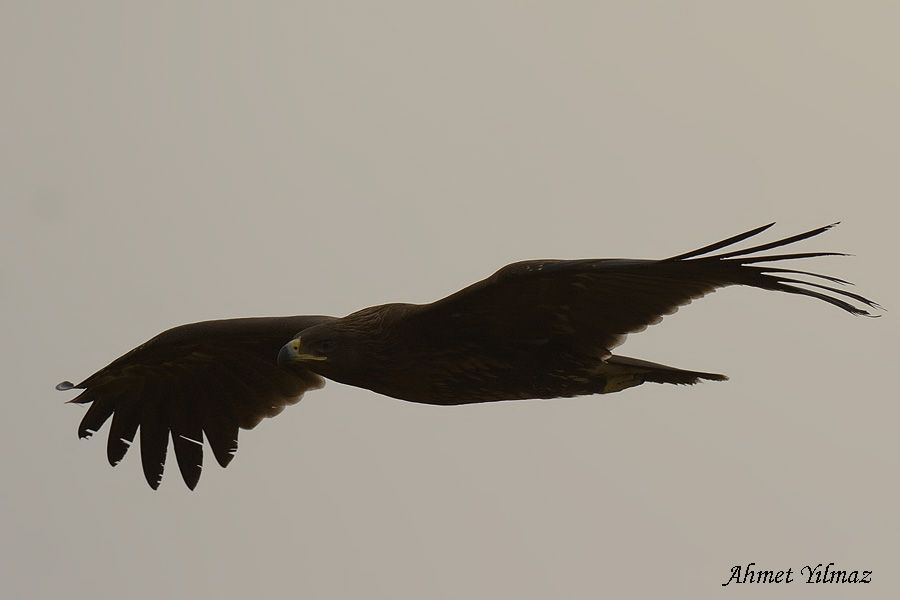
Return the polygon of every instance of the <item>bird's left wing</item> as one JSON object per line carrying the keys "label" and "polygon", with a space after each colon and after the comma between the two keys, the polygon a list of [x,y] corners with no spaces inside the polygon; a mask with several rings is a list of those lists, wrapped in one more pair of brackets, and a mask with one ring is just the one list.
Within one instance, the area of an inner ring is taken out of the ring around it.
{"label": "bird's left wing", "polygon": [[495,337],[499,343],[532,342],[550,339],[568,339],[567,347],[583,347],[595,355],[604,355],[623,342],[627,334],[643,330],[692,301],[722,287],[740,285],[804,295],[822,300],[853,314],[872,315],[852,302],[880,309],[875,303],[861,296],[822,282],[846,285],[845,281],[833,277],[773,266],[765,263],[838,254],[826,252],[762,255],[758,253],[797,242],[821,234],[833,226],[828,226],[742,250],[713,253],[766,231],[770,224],[695,250],[663,260],[603,259],[527,261],[508,265],[489,277],[430,305],[421,306],[411,323],[421,331],[438,326],[446,336],[468,336],[477,329],[481,338]]}
{"label": "bird's left wing", "polygon": [[107,448],[108,461],[114,466],[123,458],[139,427],[142,465],[146,481],[156,490],[161,480],[170,433],[181,474],[189,488],[195,488],[202,469],[203,437],[207,439],[219,464],[226,467],[237,449],[238,428],[252,429],[264,418],[277,415],[288,405],[296,403],[306,391],[321,388],[325,383],[321,377],[297,365],[277,365],[276,359],[281,346],[307,327],[330,321],[334,317],[303,316],[295,317],[252,318],[209,321],[181,326],[164,332],[126,354],[77,385],[64,382],[56,388],[85,390],[70,402],[90,405],[77,431],[82,439],[96,432],[112,416]]}

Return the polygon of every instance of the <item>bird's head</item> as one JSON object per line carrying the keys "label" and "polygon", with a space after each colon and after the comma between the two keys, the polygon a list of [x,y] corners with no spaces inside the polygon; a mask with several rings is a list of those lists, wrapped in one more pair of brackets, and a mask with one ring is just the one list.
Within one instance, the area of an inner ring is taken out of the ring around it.
{"label": "bird's head", "polygon": [[382,369],[382,362],[395,363],[397,353],[396,342],[390,334],[391,318],[398,312],[404,312],[403,305],[385,305],[361,310],[339,319],[304,329],[282,347],[278,355],[279,365],[295,364],[321,375],[337,381],[371,389],[371,381]]}
{"label": "bird's head", "polygon": [[320,362],[335,358],[340,352],[340,344],[334,332],[327,329],[323,331],[316,331],[318,327],[313,327],[299,334],[281,348],[278,357],[278,363],[283,364],[301,362]]}
{"label": "bird's head", "polygon": [[277,360],[278,364],[300,364],[311,371],[327,376],[352,370],[360,351],[360,345],[352,333],[329,323],[308,328],[298,334],[280,349]]}

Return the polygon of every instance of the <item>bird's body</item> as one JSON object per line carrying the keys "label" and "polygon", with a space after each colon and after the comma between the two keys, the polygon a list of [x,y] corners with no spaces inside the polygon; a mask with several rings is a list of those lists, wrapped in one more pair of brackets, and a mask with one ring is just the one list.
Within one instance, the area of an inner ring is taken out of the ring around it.
{"label": "bird's body", "polygon": [[[236,449],[238,428],[248,429],[299,400],[305,391],[322,387],[325,378],[407,401],[443,405],[612,393],[647,382],[682,384],[728,379],[723,375],[685,370],[613,354],[629,333],[641,331],[692,300],[731,284],[812,296],[854,314],[870,314],[849,300],[871,307],[878,306],[862,296],[815,281],[847,284],[836,278],[758,263],[831,255],[835,253],[804,253],[762,256],[757,253],[819,235],[829,226],[752,248],[718,254],[710,254],[764,231],[765,226],[689,253],[662,260],[603,259],[526,261],[505,266],[490,277],[431,304],[390,304],[363,309],[342,318],[315,316],[237,319],[197,323],[168,330],[120,358],[76,386],[61,384],[60,389],[85,389],[73,402],[92,403],[78,430],[86,438],[112,416],[107,455],[113,466],[120,461],[140,426],[142,464],[149,484],[155,488],[160,481],[170,431],[182,476],[192,489],[199,478],[204,433],[220,465],[228,465]],[[795,279],[801,274],[814,280]]]}
{"label": "bird's body", "polygon": [[[613,392],[645,382],[633,377],[635,369],[646,371],[653,381],[672,383],[694,383],[699,379],[724,380],[724,375],[687,371],[613,355],[605,348],[585,340],[581,345],[573,342],[576,333],[564,308],[537,315],[531,320],[512,317],[504,321],[491,314],[447,314],[435,319],[429,313],[433,305],[390,304],[367,309],[307,330],[301,335],[304,345],[314,345],[325,330],[328,338],[341,345],[352,339],[352,351],[359,354],[353,360],[323,361],[313,367],[323,377],[407,401],[438,405],[452,405],[526,399],[544,399]],[[375,332],[357,324],[369,322],[374,316],[384,325]],[[491,321],[489,337],[480,323]],[[357,371],[348,365],[365,365],[365,370]]]}

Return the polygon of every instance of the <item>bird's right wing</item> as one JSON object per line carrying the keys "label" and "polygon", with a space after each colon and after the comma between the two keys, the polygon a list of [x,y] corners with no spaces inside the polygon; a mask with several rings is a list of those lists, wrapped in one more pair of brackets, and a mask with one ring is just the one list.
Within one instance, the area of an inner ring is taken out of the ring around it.
{"label": "bird's right wing", "polygon": [[85,390],[70,402],[90,405],[77,431],[82,439],[96,432],[112,416],[107,448],[108,461],[114,466],[124,457],[139,427],[142,465],[147,483],[156,490],[161,480],[170,432],[180,471],[188,487],[193,489],[201,475],[204,435],[221,467],[229,465],[237,448],[238,428],[252,429],[264,418],[278,415],[286,406],[298,402],[304,393],[324,386],[323,378],[297,365],[277,365],[276,360],[280,348],[297,333],[308,327],[329,321],[334,317],[303,316],[220,320],[183,325],[164,332],[126,354],[77,385],[64,382],[56,388]]}

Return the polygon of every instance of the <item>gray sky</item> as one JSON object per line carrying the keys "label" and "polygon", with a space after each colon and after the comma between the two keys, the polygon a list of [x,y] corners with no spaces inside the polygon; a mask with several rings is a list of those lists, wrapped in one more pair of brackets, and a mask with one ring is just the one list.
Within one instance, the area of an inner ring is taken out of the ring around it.
{"label": "gray sky", "polygon": [[[483,598],[718,597],[733,565],[753,562],[768,570],[835,562],[838,569],[874,571],[870,597],[896,597],[898,549],[896,320],[855,318],[813,300],[746,289],[722,290],[628,341],[623,354],[731,376],[731,381],[684,388],[647,385],[610,396],[446,408],[413,405],[333,383],[240,438],[241,450],[227,471],[209,463],[193,494],[180,481],[172,456],[160,491],[146,487],[135,450],[114,471],[105,463],[105,429],[90,442],[75,437],[82,410],[52,388],[60,379],[80,380],[164,328],[208,318],[287,314],[344,314],[379,302],[436,300],[514,260],[565,257],[665,257],[778,219],[775,237],[842,220],[845,224],[801,248],[846,251],[857,256],[820,260],[807,268],[853,280],[862,294],[898,309],[897,268],[900,12],[894,3],[712,3],[498,2],[147,3],[6,1],[0,5],[0,245],[5,434],[0,441],[0,582],[11,597],[132,597]],[[799,582],[767,586],[766,597],[855,597],[853,586],[812,586]],[[745,585],[732,597],[760,597]]]}

